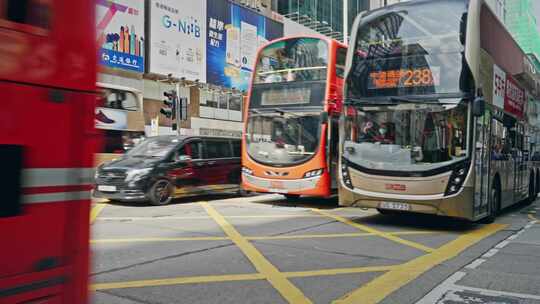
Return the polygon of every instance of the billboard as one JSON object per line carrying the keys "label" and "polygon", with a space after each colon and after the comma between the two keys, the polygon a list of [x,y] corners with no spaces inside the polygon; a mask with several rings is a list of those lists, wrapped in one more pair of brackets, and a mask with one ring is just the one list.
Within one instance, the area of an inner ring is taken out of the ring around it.
{"label": "billboard", "polygon": [[150,0],[150,15],[149,72],[164,75],[172,74],[173,77],[180,78],[184,77],[189,80],[194,80],[199,79],[200,82],[206,82],[206,66],[205,62],[206,54],[206,1],[180,0]]}
{"label": "billboard", "polygon": [[207,82],[217,85],[244,90],[248,87],[256,57],[256,53],[259,46],[269,41],[283,36],[283,24],[265,17],[251,10],[224,0],[213,0],[207,11],[207,36],[206,40],[207,48]]}
{"label": "billboard", "polygon": [[122,130],[128,130],[128,116],[127,111],[120,110],[107,108],[99,107],[95,109],[95,127],[99,129]]}
{"label": "billboard", "polygon": [[514,78],[503,70],[498,66],[494,64],[493,69],[493,104],[518,117],[519,118],[523,118],[525,113],[525,109],[528,99],[525,91]]}
{"label": "billboard", "polygon": [[96,19],[99,50],[99,60],[102,65],[113,68],[117,68],[142,73],[144,72],[144,47],[145,43],[144,32],[144,0],[96,0]]}

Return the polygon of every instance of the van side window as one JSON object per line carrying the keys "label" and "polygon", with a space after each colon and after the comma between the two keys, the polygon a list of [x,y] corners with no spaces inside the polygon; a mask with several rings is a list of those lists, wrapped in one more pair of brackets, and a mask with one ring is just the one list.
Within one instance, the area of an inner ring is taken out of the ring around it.
{"label": "van side window", "polygon": [[44,29],[50,29],[51,7],[50,0],[0,0],[0,21],[3,19],[11,22],[28,25]]}
{"label": "van side window", "polygon": [[206,143],[207,158],[211,159],[216,158],[227,158],[232,157],[231,152],[230,146],[228,141],[218,140],[207,140]]}
{"label": "van side window", "polygon": [[233,157],[241,157],[241,141],[237,140],[233,140],[232,142],[233,150]]}
{"label": "van side window", "polygon": [[185,145],[188,146],[188,150],[190,153],[190,157],[195,160],[196,159],[202,159],[202,143],[199,141],[193,141],[195,142],[190,142]]}

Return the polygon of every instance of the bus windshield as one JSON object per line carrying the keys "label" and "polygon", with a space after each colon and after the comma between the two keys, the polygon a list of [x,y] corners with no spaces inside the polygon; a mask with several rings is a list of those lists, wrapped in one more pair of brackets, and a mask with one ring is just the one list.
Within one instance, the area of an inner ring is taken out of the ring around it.
{"label": "bus windshield", "polygon": [[470,91],[466,78],[468,71],[463,59],[465,26],[467,5],[465,0],[441,0],[428,2],[411,2],[407,4],[381,9],[364,16],[364,22],[359,25],[355,45],[355,55],[347,79],[347,99],[362,99],[381,96],[457,94]]}
{"label": "bus windshield", "polygon": [[246,137],[247,151],[251,158],[262,163],[271,165],[282,166],[296,164],[309,160],[316,153],[320,135],[320,113],[275,113],[253,114],[249,117]]}
{"label": "bus windshield", "polygon": [[373,170],[410,172],[429,171],[466,159],[469,154],[468,140],[467,136],[469,123],[468,106],[466,102],[458,104],[400,104],[389,106],[362,106],[358,107],[350,106],[345,117],[345,134],[343,150],[343,157],[347,160],[362,167]]}
{"label": "bus windshield", "polygon": [[253,84],[290,82],[297,81],[321,81],[326,79],[328,60],[328,44],[323,40],[315,38],[294,38],[273,43],[265,47],[260,53],[256,67],[256,76]]}

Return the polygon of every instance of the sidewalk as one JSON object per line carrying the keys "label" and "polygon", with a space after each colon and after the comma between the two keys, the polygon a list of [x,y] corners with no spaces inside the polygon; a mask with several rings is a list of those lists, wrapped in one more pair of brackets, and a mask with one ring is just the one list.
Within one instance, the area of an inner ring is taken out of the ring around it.
{"label": "sidewalk", "polygon": [[459,271],[455,273],[425,296],[416,304],[532,304],[540,304],[540,220],[540,206],[538,202],[527,210],[530,222],[523,228]]}

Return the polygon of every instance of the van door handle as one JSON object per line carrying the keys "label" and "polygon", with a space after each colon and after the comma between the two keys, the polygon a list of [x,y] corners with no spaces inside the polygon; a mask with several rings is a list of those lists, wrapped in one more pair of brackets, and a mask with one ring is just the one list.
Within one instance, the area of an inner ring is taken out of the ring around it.
{"label": "van door handle", "polygon": [[212,165],[216,164],[216,161],[208,161],[207,163],[208,165]]}

